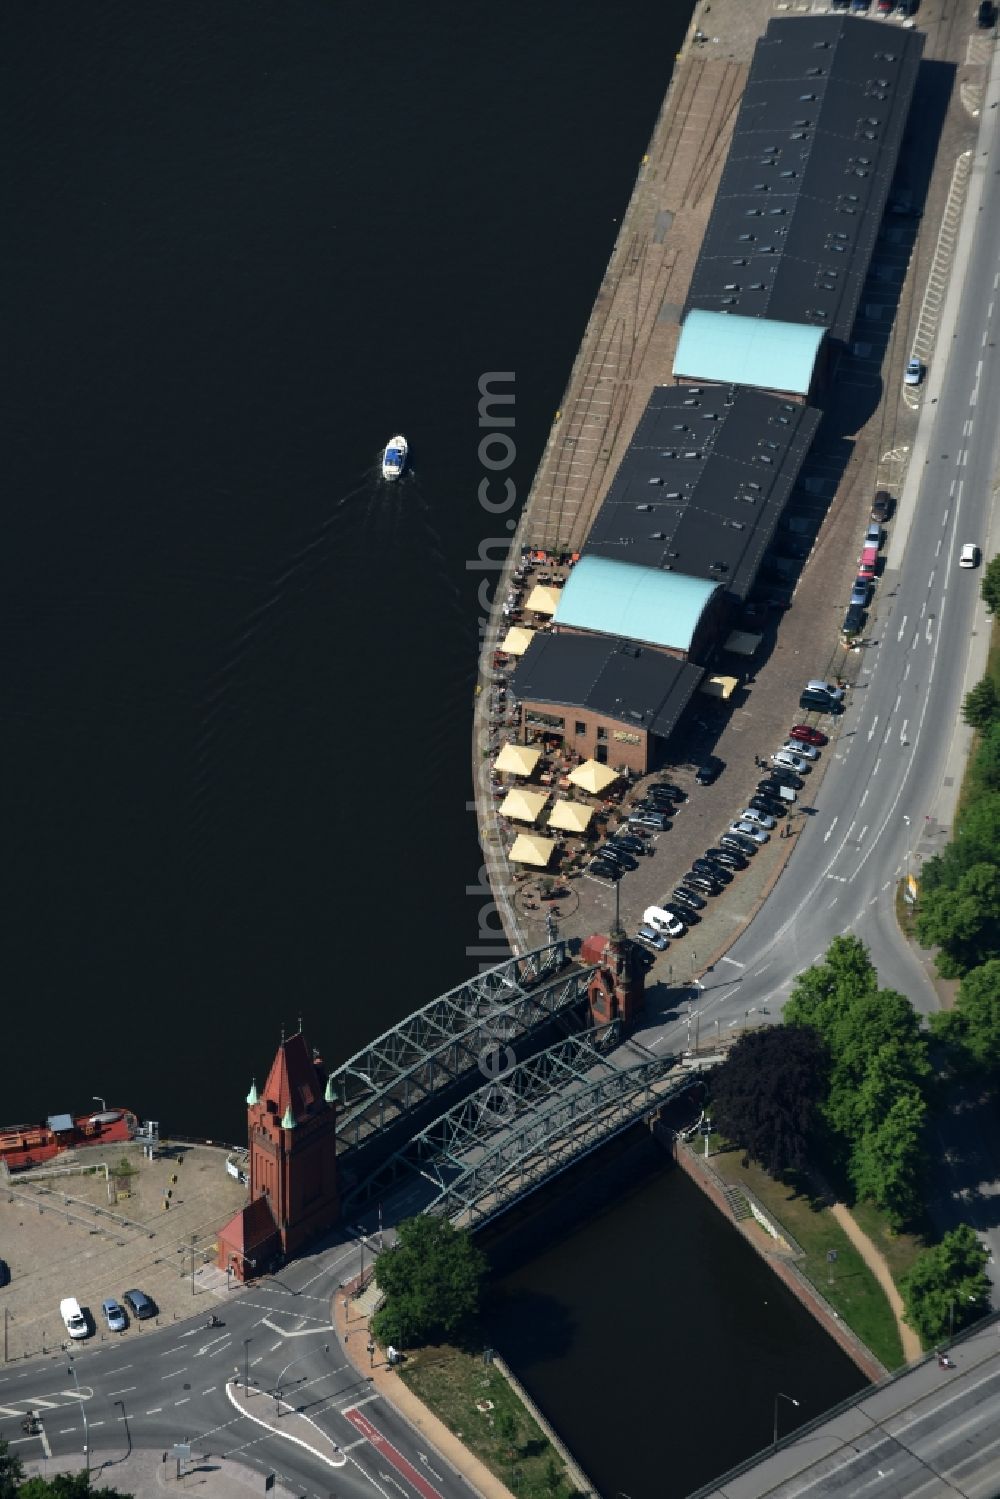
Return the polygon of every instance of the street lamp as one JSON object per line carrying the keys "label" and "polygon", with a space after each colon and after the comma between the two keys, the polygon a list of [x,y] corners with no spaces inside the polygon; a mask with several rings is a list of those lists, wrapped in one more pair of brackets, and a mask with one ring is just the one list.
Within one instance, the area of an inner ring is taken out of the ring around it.
{"label": "street lamp", "polygon": [[778,1403],[779,1399],[785,1399],[798,1408],[800,1404],[798,1400],[781,1392],[776,1392],[774,1399],[773,1416],[773,1429],[772,1446],[776,1448],[778,1440]]}
{"label": "street lamp", "polygon": [[[279,1414],[280,1404],[280,1393],[282,1381],[288,1369],[298,1362],[311,1356],[311,1350],[310,1353],[303,1354],[292,1360],[281,1370],[277,1378],[274,1392],[275,1406],[275,1412]],[[329,1345],[324,1345],[322,1350],[325,1355],[329,1352]]]}
{"label": "street lamp", "polygon": [[128,1424],[124,1401],[120,1399],[114,1402],[116,1406],[121,1407],[122,1416],[122,1420],[124,1424],[127,1441],[127,1446],[126,1459],[131,1456],[132,1444],[130,1429]]}
{"label": "street lamp", "polygon": [[86,1411],[75,1368],[72,1357],[69,1361],[68,1373],[72,1374],[76,1389],[83,1422],[84,1434],[84,1450],[86,1470],[88,1477],[90,1472],[89,1459],[89,1429]]}
{"label": "street lamp", "polygon": [[92,1095],[92,1101],[100,1103],[102,1112],[106,1112],[106,1103],[105,1099],[97,1095]]}

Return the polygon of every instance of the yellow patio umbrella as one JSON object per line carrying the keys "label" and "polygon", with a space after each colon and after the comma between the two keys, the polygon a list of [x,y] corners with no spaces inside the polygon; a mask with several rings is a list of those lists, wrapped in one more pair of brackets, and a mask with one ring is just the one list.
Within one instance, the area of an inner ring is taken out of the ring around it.
{"label": "yellow patio umbrella", "polygon": [[536,834],[527,834],[523,833],[518,835],[508,857],[513,862],[528,864],[540,867],[546,867],[556,846],[555,841]]}
{"label": "yellow patio umbrella", "polygon": [[537,613],[551,616],[555,614],[561,598],[561,590],[541,585],[536,585],[529,596],[525,606],[527,610]]}
{"label": "yellow patio umbrella", "polygon": [[527,790],[517,787],[510,791],[499,808],[500,815],[533,824],[538,818],[548,799],[547,793]]}
{"label": "yellow patio umbrella", "polygon": [[548,819],[547,827],[559,829],[572,833],[581,834],[587,830],[594,814],[594,809],[582,803],[558,800]]}
{"label": "yellow patio umbrella", "polygon": [[541,755],[541,750],[532,747],[508,743],[502,749],[495,763],[495,769],[501,772],[523,776],[530,776],[534,769]]}
{"label": "yellow patio umbrella", "polygon": [[574,770],[569,777],[570,782],[591,794],[598,794],[619,778],[617,773],[608,767],[590,758]]}
{"label": "yellow patio umbrella", "polygon": [[509,655],[518,656],[524,655],[536,631],[520,626],[512,626],[498,649]]}

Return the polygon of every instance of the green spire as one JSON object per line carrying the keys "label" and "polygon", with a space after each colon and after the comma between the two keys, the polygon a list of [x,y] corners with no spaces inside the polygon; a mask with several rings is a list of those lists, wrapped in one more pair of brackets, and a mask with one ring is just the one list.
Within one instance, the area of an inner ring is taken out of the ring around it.
{"label": "green spire", "polygon": [[250,1090],[246,1098],[246,1102],[248,1106],[256,1105],[259,1101],[259,1097],[257,1092],[255,1079],[253,1079]]}
{"label": "green spire", "polygon": [[333,1080],[332,1074],[327,1078],[324,1096],[325,1101],[329,1104],[334,1104],[339,1102],[338,1092]]}
{"label": "green spire", "polygon": [[293,1115],[289,1104],[287,1107],[281,1122],[281,1128],[288,1130],[296,1128],[296,1121]]}

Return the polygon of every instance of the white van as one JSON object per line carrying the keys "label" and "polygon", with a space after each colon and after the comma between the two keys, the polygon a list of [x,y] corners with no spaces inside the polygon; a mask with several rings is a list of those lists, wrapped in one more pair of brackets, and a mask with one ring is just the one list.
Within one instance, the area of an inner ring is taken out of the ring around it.
{"label": "white van", "polygon": [[66,1297],[60,1303],[60,1313],[70,1337],[74,1339],[82,1339],[89,1336],[90,1329],[87,1321],[77,1300],[72,1297]]}
{"label": "white van", "polygon": [[686,928],[680,921],[658,906],[649,906],[643,914],[643,923],[659,933],[673,937],[682,936]]}

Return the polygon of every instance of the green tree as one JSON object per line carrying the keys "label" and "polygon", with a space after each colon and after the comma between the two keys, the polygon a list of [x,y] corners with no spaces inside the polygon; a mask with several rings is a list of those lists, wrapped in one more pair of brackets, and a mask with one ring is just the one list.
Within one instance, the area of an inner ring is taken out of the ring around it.
{"label": "green tree", "polygon": [[858,1196],[869,1199],[885,1212],[892,1226],[899,1229],[919,1213],[921,1175],[925,1163],[922,1140],[927,1106],[918,1091],[910,1085],[904,1085],[897,1093],[886,1111],[851,1147],[849,1173]]}
{"label": "green tree", "polygon": [[563,1478],[563,1469],[551,1453],[547,1460],[544,1471],[544,1481],[547,1492],[552,1495],[558,1494]]}
{"label": "green tree", "polygon": [[989,562],[983,571],[981,585],[981,596],[991,613],[996,614],[1000,611],[1000,556],[996,556]]}
{"label": "green tree", "polygon": [[33,1477],[21,1483],[16,1492],[19,1499],[130,1499],[124,1492],[108,1487],[92,1488],[89,1473],[81,1472],[56,1474],[49,1478]]}
{"label": "green tree", "polygon": [[456,1229],[446,1219],[421,1215],[399,1224],[396,1244],[380,1256],[376,1263],[376,1281],[388,1300],[372,1319],[372,1329],[379,1342],[415,1345],[458,1334],[472,1324],[478,1312],[482,1284],[487,1262],[467,1231]]}
{"label": "green tree", "polygon": [[19,1484],[23,1478],[23,1464],[19,1455],[11,1451],[7,1441],[0,1438],[0,1499],[13,1499],[17,1492]]}
{"label": "green tree", "polygon": [[963,702],[962,713],[965,723],[977,730],[982,730],[989,726],[997,717],[1000,704],[995,686],[990,677],[984,677],[967,693]]}
{"label": "green tree", "polygon": [[905,1307],[905,1318],[919,1334],[925,1347],[933,1346],[989,1310],[990,1285],[985,1270],[988,1254],[969,1225],[963,1224],[944,1235],[940,1243],[922,1252],[899,1284]]}
{"label": "green tree", "polygon": [[993,862],[1000,847],[1000,791],[994,791],[975,798],[967,805],[956,825],[953,839],[940,854],[924,863],[921,873],[921,900],[928,892],[956,888],[962,874],[976,864]]}
{"label": "green tree", "polygon": [[497,1411],[493,1424],[494,1431],[504,1448],[509,1458],[513,1458],[516,1454],[518,1429],[517,1422],[512,1412],[508,1409],[503,1408]]}
{"label": "green tree", "polygon": [[975,786],[980,793],[1000,791],[1000,722],[992,722],[982,733],[972,764],[972,777]]}
{"label": "green tree", "polygon": [[854,937],[841,937],[833,939],[822,964],[812,966],[797,978],[784,1011],[785,1024],[814,1026],[833,1049],[833,1033],[844,1012],[845,1004],[853,1003],[859,996],[877,991],[877,975],[864,944]]}
{"label": "green tree", "polygon": [[811,1141],[818,1123],[818,1106],[826,1088],[827,1052],[821,1037],[812,1028],[783,1026],[754,1031],[741,1037],[725,1061],[711,1076],[712,1108],[716,1128],[776,1178],[788,1169],[801,1169],[807,1163]]}
{"label": "green tree", "polygon": [[959,986],[956,1011],[946,1012],[957,1016],[960,1027],[959,1038],[973,1065],[988,1075],[995,1075],[1000,1067],[1000,960],[992,959],[965,973]]}
{"label": "green tree", "polygon": [[972,968],[1000,956],[1000,867],[991,862],[980,862],[964,868],[953,885],[921,889],[916,925],[918,938],[924,946],[938,946],[941,950],[936,960],[939,971],[944,977],[959,977]]}

